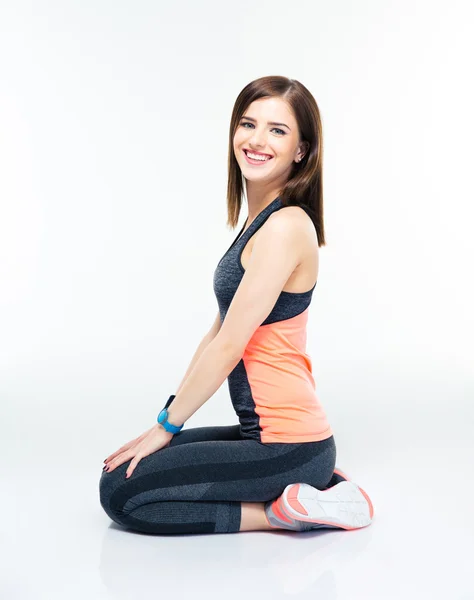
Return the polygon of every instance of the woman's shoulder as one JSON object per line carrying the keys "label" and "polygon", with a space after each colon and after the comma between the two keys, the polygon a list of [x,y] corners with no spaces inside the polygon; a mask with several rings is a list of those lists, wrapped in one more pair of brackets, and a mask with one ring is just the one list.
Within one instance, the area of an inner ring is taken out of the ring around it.
{"label": "woman's shoulder", "polygon": [[275,229],[276,233],[285,231],[298,237],[300,236],[309,240],[313,239],[317,242],[317,236],[313,221],[306,211],[300,206],[292,205],[290,206],[283,206],[278,210],[272,213],[267,220],[269,224],[269,228]]}

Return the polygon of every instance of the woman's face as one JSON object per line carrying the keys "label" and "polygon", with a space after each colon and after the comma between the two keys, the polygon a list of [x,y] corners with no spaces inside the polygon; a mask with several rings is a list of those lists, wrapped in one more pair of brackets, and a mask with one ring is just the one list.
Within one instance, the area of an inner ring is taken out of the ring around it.
{"label": "woman's face", "polygon": [[[257,182],[284,181],[288,179],[294,162],[300,160],[307,149],[308,143],[300,143],[297,123],[292,111],[288,104],[280,98],[271,97],[258,99],[249,105],[239,123],[233,141],[233,146],[235,155],[244,177],[248,180]],[[257,153],[257,157],[252,159],[252,153]]]}

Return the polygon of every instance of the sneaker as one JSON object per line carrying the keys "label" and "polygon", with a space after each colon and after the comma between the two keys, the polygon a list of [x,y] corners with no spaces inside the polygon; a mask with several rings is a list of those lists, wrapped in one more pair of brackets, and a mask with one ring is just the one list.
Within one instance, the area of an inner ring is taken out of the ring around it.
{"label": "sneaker", "polygon": [[343,480],[338,483],[324,490],[319,490],[305,483],[295,483],[287,486],[280,497],[276,500],[278,512],[288,519],[288,525],[293,524],[299,530],[306,530],[322,528],[333,528],[350,530],[365,527],[371,523],[373,515],[373,506],[368,494],[352,481]]}

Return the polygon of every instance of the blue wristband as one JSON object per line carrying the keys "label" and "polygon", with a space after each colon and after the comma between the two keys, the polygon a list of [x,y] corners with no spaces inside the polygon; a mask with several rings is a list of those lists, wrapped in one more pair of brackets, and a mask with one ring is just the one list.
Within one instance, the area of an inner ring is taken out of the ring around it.
{"label": "blue wristband", "polygon": [[178,433],[184,427],[184,423],[180,426],[172,425],[174,424],[169,423],[168,418],[168,411],[167,409],[172,402],[176,395],[171,395],[168,400],[164,408],[159,413],[157,418],[157,422],[161,424],[165,429],[165,430],[174,434]]}

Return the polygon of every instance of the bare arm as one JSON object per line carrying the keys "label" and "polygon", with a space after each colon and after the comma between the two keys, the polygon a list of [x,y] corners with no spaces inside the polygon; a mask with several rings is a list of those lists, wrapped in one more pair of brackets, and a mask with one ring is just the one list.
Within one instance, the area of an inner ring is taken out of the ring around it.
{"label": "bare arm", "polygon": [[254,333],[265,320],[275,305],[285,284],[299,263],[305,247],[305,239],[301,232],[301,220],[296,220],[289,207],[270,216],[254,244],[248,266],[228,308],[224,321],[217,334],[205,347],[178,393],[168,408],[169,422],[175,425],[183,424],[215,393],[243,357],[247,346]]}
{"label": "bare arm", "polygon": [[196,363],[204,350],[208,345],[215,337],[219,331],[221,326],[220,314],[218,312],[214,322],[210,329],[202,339],[195,352],[190,363],[186,372],[176,392],[176,396],[183,386],[187,379],[190,373],[193,369]]}

